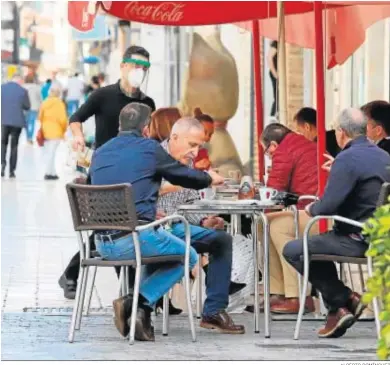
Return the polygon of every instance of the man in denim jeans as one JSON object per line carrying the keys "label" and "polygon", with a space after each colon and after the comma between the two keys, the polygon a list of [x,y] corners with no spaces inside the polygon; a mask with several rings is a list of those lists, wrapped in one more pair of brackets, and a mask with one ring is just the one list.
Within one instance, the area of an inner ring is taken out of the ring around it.
{"label": "man in denim jeans", "polygon": [[[120,131],[118,136],[97,149],[92,160],[90,170],[92,185],[104,185],[124,183],[132,183],[134,198],[138,219],[142,222],[153,222],[156,218],[156,204],[161,183],[162,177],[174,184],[194,189],[200,189],[223,182],[223,178],[214,172],[207,173],[191,169],[177,161],[167,154],[161,146],[154,140],[143,138],[142,133],[150,118],[151,108],[141,103],[130,103],[122,109],[119,117]],[[151,322],[150,315],[157,300],[161,298],[168,290],[184,276],[184,266],[181,262],[172,264],[148,265],[143,276],[141,283],[135,335],[135,340],[154,341],[154,332]],[[140,241],[141,255],[145,257],[155,256],[185,254],[185,243],[161,227],[140,233]],[[127,260],[135,258],[134,246],[131,234],[119,231],[95,232],[96,247],[102,258],[110,260]],[[118,330],[123,336],[127,336],[129,329],[129,319],[131,313],[132,295],[128,295],[114,301],[115,323]],[[188,154],[197,153],[203,138],[188,140]],[[191,269],[196,264],[197,258],[195,250],[191,250],[190,261]],[[194,125],[200,132],[204,127]]]}

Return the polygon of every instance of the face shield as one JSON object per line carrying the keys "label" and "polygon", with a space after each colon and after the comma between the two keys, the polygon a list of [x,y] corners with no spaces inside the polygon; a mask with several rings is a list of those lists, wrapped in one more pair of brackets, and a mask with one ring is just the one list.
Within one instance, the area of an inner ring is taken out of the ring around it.
{"label": "face shield", "polygon": [[[141,55],[134,54],[129,58],[124,58],[122,62],[125,64],[129,65],[129,70],[127,75],[127,79],[128,83],[132,86],[132,97],[138,97],[142,98],[142,94],[144,93],[146,94],[147,89],[150,64],[149,60],[145,57]],[[142,92],[140,91],[142,86]]]}

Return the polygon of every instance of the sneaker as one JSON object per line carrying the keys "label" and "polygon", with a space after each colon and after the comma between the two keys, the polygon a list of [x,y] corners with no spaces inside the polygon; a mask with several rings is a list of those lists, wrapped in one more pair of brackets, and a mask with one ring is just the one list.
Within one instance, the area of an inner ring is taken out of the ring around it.
{"label": "sneaker", "polygon": [[334,313],[329,313],[327,317],[325,325],[318,332],[318,337],[323,338],[338,338],[344,335],[348,328],[350,328],[355,322],[355,318],[353,314],[346,308],[340,308]]}
{"label": "sneaker", "polygon": [[62,275],[59,280],[58,283],[60,287],[64,290],[64,297],[67,299],[75,299],[77,287],[77,282],[73,280],[69,279],[66,278],[65,275]]}

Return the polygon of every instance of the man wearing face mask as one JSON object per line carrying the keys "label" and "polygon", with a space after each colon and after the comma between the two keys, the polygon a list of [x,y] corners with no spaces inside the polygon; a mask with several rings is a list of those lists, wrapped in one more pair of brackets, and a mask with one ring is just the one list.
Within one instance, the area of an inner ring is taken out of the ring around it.
{"label": "man wearing face mask", "polygon": [[97,148],[113,138],[117,136],[119,127],[119,115],[124,106],[132,102],[136,102],[147,105],[154,111],[155,107],[154,101],[140,90],[140,87],[144,81],[150,65],[149,58],[149,52],[142,47],[136,46],[131,46],[125,51],[121,65],[121,79],[115,84],[109,85],[101,88],[92,93],[88,99],[70,118],[70,126],[74,138],[73,147],[76,150],[85,148],[85,141],[82,129],[82,124],[89,118],[94,115],[96,126],[95,139]]}
{"label": "man wearing face mask", "polygon": [[[149,58],[149,52],[144,48],[137,46],[131,46],[125,51],[121,65],[121,79],[115,84],[110,85],[97,89],[91,93],[86,101],[70,118],[70,125],[74,139],[72,147],[76,150],[80,149],[83,150],[85,146],[85,140],[81,124],[88,120],[90,117],[95,116],[95,148],[98,148],[113,138],[117,137],[119,130],[119,116],[122,109],[130,103],[135,102],[149,106],[153,112],[155,109],[155,102],[140,90],[140,87],[144,81],[148,70],[150,66]],[[59,285],[64,291],[65,298],[70,299],[74,299],[76,294],[77,284],[79,274],[80,256],[79,251],[71,260],[59,280]],[[90,238],[93,243],[93,235]]]}

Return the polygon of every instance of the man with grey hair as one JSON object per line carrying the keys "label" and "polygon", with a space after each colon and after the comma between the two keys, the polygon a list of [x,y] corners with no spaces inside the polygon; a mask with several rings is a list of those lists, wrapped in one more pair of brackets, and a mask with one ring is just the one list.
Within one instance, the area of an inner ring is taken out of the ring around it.
{"label": "man with grey hair", "polygon": [[[306,207],[306,211],[310,216],[331,215],[337,215],[361,222],[364,222],[372,216],[376,208],[376,203],[383,183],[390,181],[390,156],[384,151],[369,141],[366,136],[367,119],[361,111],[353,108],[342,110],[336,125],[336,136],[338,144],[342,150],[337,156],[333,162],[326,188],[321,200]],[[325,326],[319,330],[318,337],[334,338],[342,336],[350,326],[352,326],[362,313],[365,307],[358,293],[352,292],[338,277],[336,267],[333,262],[311,262],[310,267],[309,278],[314,287],[320,291],[329,311]],[[363,257],[368,247],[368,243],[359,228],[343,223],[335,222],[332,230],[324,234],[309,237],[308,246],[310,254],[320,254],[356,257]],[[285,258],[299,273],[303,274],[303,263],[301,258],[303,254],[302,239],[289,242],[285,247],[283,254]]]}
{"label": "man with grey hair", "polygon": [[[120,114],[119,121],[120,132],[118,136],[112,139],[96,150],[93,156],[90,168],[90,172],[92,185],[105,185],[127,183],[132,185],[134,201],[139,222],[153,222],[156,218],[156,205],[162,178],[174,184],[193,189],[200,189],[223,183],[223,178],[214,172],[207,173],[189,168],[171,157],[156,141],[141,137],[150,119],[151,108],[144,104],[138,103],[131,103],[123,108]],[[184,276],[184,265],[180,263],[147,266],[141,282],[135,334],[135,339],[143,341],[154,341],[154,333],[150,315],[157,301],[177,283]],[[140,232],[141,250],[141,256],[146,257],[169,255],[185,255],[185,245],[184,241],[174,236],[162,227]],[[97,250],[104,259],[111,260],[135,260],[135,252],[132,235],[123,231],[95,232],[95,241]],[[132,302],[132,295],[128,295],[114,301],[115,324],[119,332],[125,337],[129,332],[129,324]],[[190,265],[192,269],[197,261],[196,251],[192,249],[190,256]]]}
{"label": "man with grey hair", "polygon": [[[198,215],[188,215],[187,218],[191,225],[191,243],[198,253],[209,253],[209,262],[206,274],[206,289],[207,297],[204,304],[202,320],[199,326],[210,329],[215,329],[222,333],[233,334],[243,334],[245,330],[244,326],[235,324],[226,311],[229,301],[229,295],[243,288],[246,284],[231,283],[232,257],[232,236],[223,231],[224,221],[219,216]],[[205,140],[205,133],[203,125],[196,119],[185,117],[178,120],[173,126],[169,140],[162,141],[161,146],[176,160],[193,168],[193,162]],[[157,208],[160,214],[167,215],[176,213],[179,206],[199,199],[199,193],[193,190],[174,186],[164,181],[161,188]],[[170,228],[171,233],[180,239],[185,239],[185,226],[179,222],[174,222]]]}

